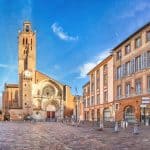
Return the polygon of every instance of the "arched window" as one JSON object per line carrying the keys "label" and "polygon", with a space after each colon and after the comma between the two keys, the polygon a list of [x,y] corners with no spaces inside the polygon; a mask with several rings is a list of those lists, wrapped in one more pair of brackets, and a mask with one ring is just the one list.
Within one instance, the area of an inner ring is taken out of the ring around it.
{"label": "arched window", "polygon": [[127,106],[126,108],[125,106],[124,113],[124,119],[128,121],[129,122],[134,122],[135,120],[135,114],[134,107],[132,106]]}
{"label": "arched window", "polygon": [[25,39],[23,37],[23,46],[25,43]]}

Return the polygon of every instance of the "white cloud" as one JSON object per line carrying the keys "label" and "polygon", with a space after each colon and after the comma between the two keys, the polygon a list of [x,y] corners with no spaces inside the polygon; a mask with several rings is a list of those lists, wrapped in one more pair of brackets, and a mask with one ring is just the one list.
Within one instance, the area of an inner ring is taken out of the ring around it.
{"label": "white cloud", "polygon": [[13,68],[15,69],[17,67],[13,65],[4,64],[0,64],[0,68],[10,68],[8,69]]}
{"label": "white cloud", "polygon": [[87,62],[81,66],[79,67],[80,73],[80,77],[78,78],[85,78],[86,77],[88,72],[94,67],[98,64],[104,59],[108,56],[110,55],[110,49],[108,49],[104,51],[97,55],[92,61],[88,62]]}
{"label": "white cloud", "polygon": [[61,39],[67,41],[73,41],[78,40],[78,36],[74,37],[67,34],[69,33],[64,32],[64,30],[59,24],[55,23],[54,22],[51,26],[52,31]]}
{"label": "white cloud", "polygon": [[141,1],[141,2],[134,4],[136,3],[132,3],[132,9],[127,11],[126,13],[126,11],[119,17],[124,18],[133,17],[138,13],[145,10],[150,8],[150,3],[145,1]]}

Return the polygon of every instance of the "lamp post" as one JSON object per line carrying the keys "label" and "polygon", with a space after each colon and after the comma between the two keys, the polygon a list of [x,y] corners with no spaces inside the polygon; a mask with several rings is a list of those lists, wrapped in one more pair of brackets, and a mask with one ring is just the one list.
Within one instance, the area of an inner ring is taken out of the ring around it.
{"label": "lamp post", "polygon": [[77,123],[78,117],[78,107],[79,97],[81,96],[77,95],[75,97],[75,119]]}

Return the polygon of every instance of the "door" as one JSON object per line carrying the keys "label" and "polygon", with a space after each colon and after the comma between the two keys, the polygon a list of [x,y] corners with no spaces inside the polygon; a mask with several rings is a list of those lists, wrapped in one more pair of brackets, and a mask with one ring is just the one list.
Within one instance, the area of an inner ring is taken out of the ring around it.
{"label": "door", "polygon": [[109,108],[106,109],[105,108],[103,113],[105,113],[103,115],[104,117],[104,121],[110,121],[111,117],[111,113]]}
{"label": "door", "polygon": [[55,111],[47,111],[47,118],[51,118],[54,119],[55,117]]}
{"label": "door", "polygon": [[124,115],[124,119],[131,123],[134,123],[136,119],[135,120],[135,115],[134,108],[132,106],[128,106],[125,108]]}
{"label": "door", "polygon": [[50,111],[47,111],[47,118],[50,118]]}
{"label": "door", "polygon": [[53,110],[51,113],[51,118],[54,119],[55,117],[55,112]]}

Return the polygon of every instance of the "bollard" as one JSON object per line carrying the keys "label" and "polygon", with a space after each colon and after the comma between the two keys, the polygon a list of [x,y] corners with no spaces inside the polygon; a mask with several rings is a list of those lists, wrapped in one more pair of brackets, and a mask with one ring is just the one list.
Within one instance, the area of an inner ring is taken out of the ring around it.
{"label": "bollard", "polygon": [[119,132],[118,122],[115,123],[114,132],[117,133]]}
{"label": "bollard", "polygon": [[128,126],[128,122],[126,120],[125,122],[125,128],[129,127]]}
{"label": "bollard", "polygon": [[103,131],[103,126],[104,128],[103,124],[103,123],[104,122],[100,121],[99,131]]}
{"label": "bollard", "polygon": [[135,135],[139,134],[139,130],[137,122],[135,125],[134,123],[133,134],[137,134]]}
{"label": "bollard", "polygon": [[147,126],[149,126],[149,120],[147,118],[145,124]]}

